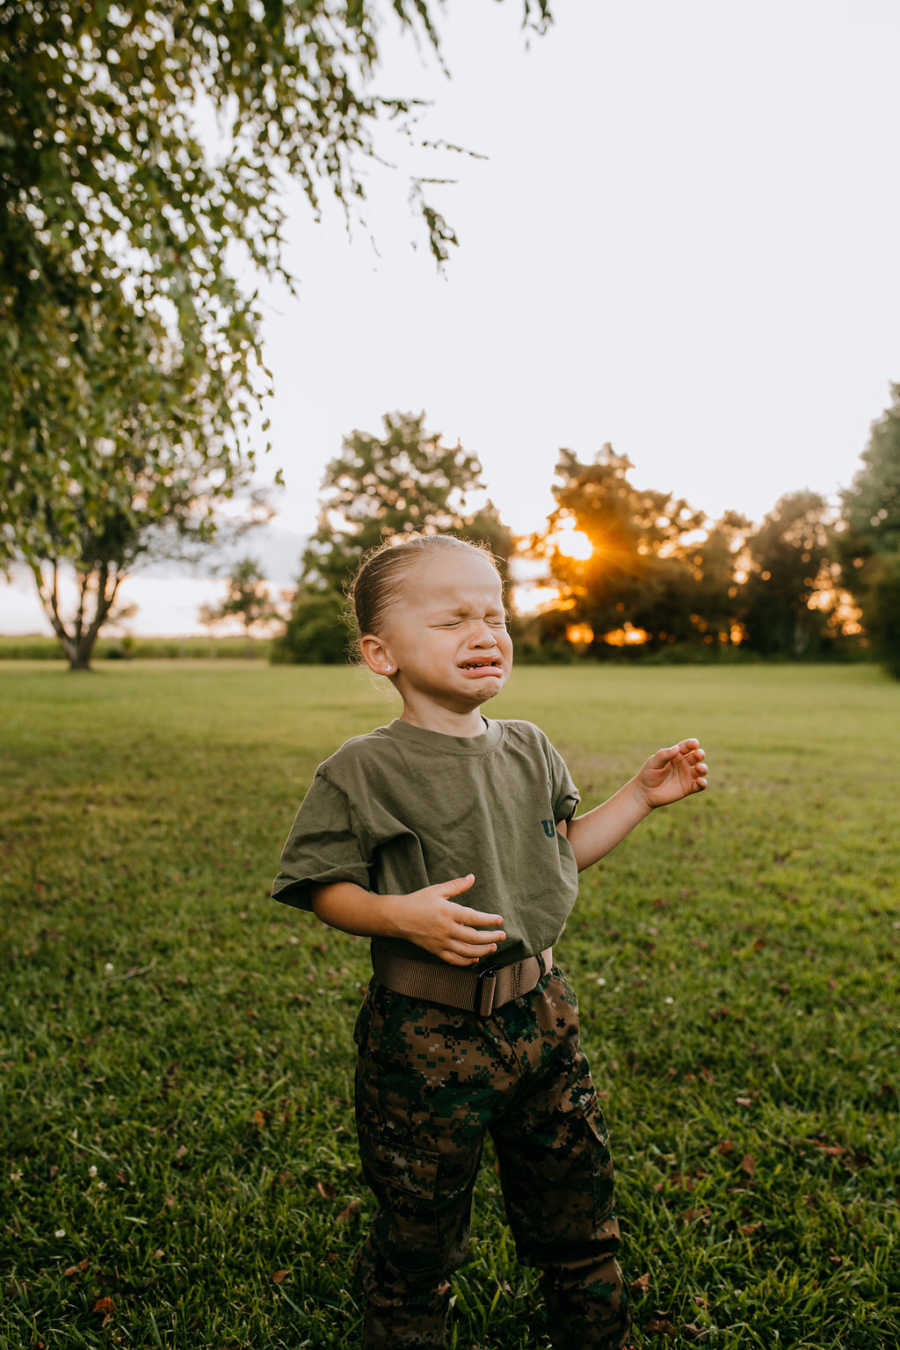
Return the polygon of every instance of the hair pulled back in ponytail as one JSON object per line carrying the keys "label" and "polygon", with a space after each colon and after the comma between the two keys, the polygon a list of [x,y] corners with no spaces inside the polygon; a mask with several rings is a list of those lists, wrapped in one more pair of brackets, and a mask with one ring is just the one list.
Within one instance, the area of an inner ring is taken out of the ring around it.
{"label": "hair pulled back in ponytail", "polygon": [[398,543],[388,542],[378,546],[365,555],[348,589],[348,597],[356,623],[356,645],[358,653],[359,638],[367,634],[380,635],[386,610],[396,601],[404,575],[418,561],[440,550],[465,550],[482,554],[497,571],[493,555],[488,547],[480,543],[472,543],[450,535],[435,534],[412,536]]}

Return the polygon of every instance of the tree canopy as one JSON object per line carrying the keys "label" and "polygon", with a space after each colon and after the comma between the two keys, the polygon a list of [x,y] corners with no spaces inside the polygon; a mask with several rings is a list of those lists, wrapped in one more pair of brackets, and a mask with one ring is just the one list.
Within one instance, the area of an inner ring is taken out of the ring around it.
{"label": "tree canopy", "polygon": [[[690,598],[686,584],[691,574],[685,555],[688,538],[703,525],[704,516],[672,493],[636,488],[628,479],[633,463],[606,443],[590,462],[582,461],[571,449],[560,450],[552,492],[557,504],[542,535],[532,540],[534,551],[548,559],[551,577],[560,589],[562,607],[570,624],[584,626],[592,635],[587,645],[597,649],[607,633],[620,628],[625,620],[648,633],[653,646],[671,641],[689,631]],[[560,548],[558,530],[570,521],[592,545],[589,558],[573,558]]]}
{"label": "tree canopy", "polygon": [[[112,529],[136,542],[141,531],[177,516],[185,480],[203,481],[206,530],[213,534],[218,503],[231,496],[253,467],[255,445],[266,433],[261,411],[270,384],[261,349],[261,302],[238,282],[243,259],[258,276],[292,282],[283,265],[285,215],[281,187],[298,181],[314,214],[331,194],[354,219],[365,209],[365,167],[379,161],[379,135],[387,122],[416,144],[419,101],[373,91],[388,21],[440,48],[433,0],[231,0],[226,4],[165,0],[77,0],[64,4],[0,4],[0,397],[0,570],[23,558],[34,571],[69,561],[80,571]],[[444,260],[456,236],[426,194],[428,180],[418,171],[408,181],[434,258]],[[523,24],[540,30],[550,20],[546,0],[522,0]]]}
{"label": "tree canopy", "polygon": [[483,493],[482,466],[477,456],[459,445],[444,445],[441,435],[424,428],[425,414],[394,412],[383,416],[383,436],[356,429],[343,439],[341,452],[328,463],[323,478],[317,527],[302,558],[302,578],[308,589],[341,591],[367,551],[394,536],[412,532],[461,534],[489,541],[504,565],[512,549],[512,536],[504,529],[491,503],[477,508],[471,500]]}
{"label": "tree canopy", "polygon": [[753,529],[750,520],[737,511],[729,510],[707,528],[704,539],[687,553],[687,559],[693,571],[692,602],[692,621],[704,640],[714,644],[731,643],[741,636],[744,613],[741,588],[745,576],[742,564],[748,561],[746,543]]}
{"label": "tree canopy", "polygon": [[817,591],[833,588],[831,565],[834,555],[831,514],[822,495],[803,490],[783,495],[748,541],[751,563],[745,589],[744,620],[750,647],[761,654],[800,656],[817,647],[828,623],[828,609],[809,604]]}
{"label": "tree canopy", "polygon": [[[107,448],[121,443],[120,365],[141,390],[146,441],[164,456],[202,445],[225,472],[251,451],[245,433],[268,385],[260,345],[260,306],[236,281],[235,263],[242,256],[262,275],[291,281],[283,266],[284,214],[281,187],[288,178],[300,182],[313,212],[330,193],[352,214],[365,204],[364,165],[378,159],[378,127],[391,120],[414,141],[418,100],[372,92],[387,17],[439,48],[433,2],[396,0],[390,5],[332,0],[230,0],[230,4],[91,0],[56,5],[22,0],[0,6],[0,357],[6,377],[0,386],[0,560],[12,558],[23,522],[30,522],[25,546],[37,547],[43,525],[34,505],[63,504],[73,479],[86,497],[108,473]],[[410,182],[434,257],[446,258],[454,232],[425,195],[426,179],[414,175]],[[524,0],[524,23],[540,29],[550,20],[545,0]]]}

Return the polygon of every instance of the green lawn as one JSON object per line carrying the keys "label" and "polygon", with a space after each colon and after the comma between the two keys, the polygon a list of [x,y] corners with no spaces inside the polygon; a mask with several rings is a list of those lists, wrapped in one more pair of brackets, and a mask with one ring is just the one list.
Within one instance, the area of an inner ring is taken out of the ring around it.
{"label": "green lawn", "polygon": [[[348,1289],[349,1262],[372,1207],[358,1168],[352,1113],[352,1023],[368,973],[367,945],[266,898],[282,843],[314,766],[343,740],[395,715],[393,698],[354,670],[152,661],[103,665],[94,676],[68,675],[58,663],[0,663],[0,846],[6,938],[0,1054],[3,1246],[0,1346],[256,1349],[353,1346],[360,1316]],[[892,1350],[900,1340],[897,1288],[896,950],[900,931],[900,687],[873,667],[607,668],[522,668],[489,712],[538,721],[565,754],[588,807],[611,793],[657,746],[697,734],[710,762],[709,792],[655,814],[582,881],[581,897],[556,951],[580,994],[583,1036],[613,1138],[628,1279],[635,1283],[635,1345]],[[533,1272],[517,1266],[489,1150],[477,1189],[471,1260],[455,1280],[454,1345],[460,1350],[531,1350],[548,1345]]]}

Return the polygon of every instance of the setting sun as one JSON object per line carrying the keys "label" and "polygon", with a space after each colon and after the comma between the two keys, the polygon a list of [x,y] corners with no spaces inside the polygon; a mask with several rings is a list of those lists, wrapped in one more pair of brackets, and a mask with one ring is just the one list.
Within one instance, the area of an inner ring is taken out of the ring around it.
{"label": "setting sun", "polygon": [[582,531],[575,528],[573,522],[566,522],[562,528],[553,536],[553,543],[557,550],[564,556],[572,559],[585,561],[591,557],[593,552],[593,546],[587,535]]}

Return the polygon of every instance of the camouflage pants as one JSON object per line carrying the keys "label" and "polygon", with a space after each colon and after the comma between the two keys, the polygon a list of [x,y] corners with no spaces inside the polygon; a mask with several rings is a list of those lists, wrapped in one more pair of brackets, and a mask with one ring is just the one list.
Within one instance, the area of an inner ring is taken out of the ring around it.
{"label": "camouflage pants", "polygon": [[563,972],[555,965],[531,992],[507,1003],[487,1018],[394,993],[372,979],[357,1020],[356,1118],[363,1172],[379,1203],[373,1225],[356,1258],[356,1274],[365,1298],[364,1350],[438,1350],[443,1347],[450,1295],[448,1276],[464,1262],[468,1250],[472,1197],[486,1129],[492,1134],[506,1209],[520,1261],[539,1268],[556,1350],[617,1350],[626,1342],[629,1323],[627,1296],[615,1255],[620,1241],[613,1203],[613,1171],[605,1127],[587,1061],[579,1045],[577,999]]}

